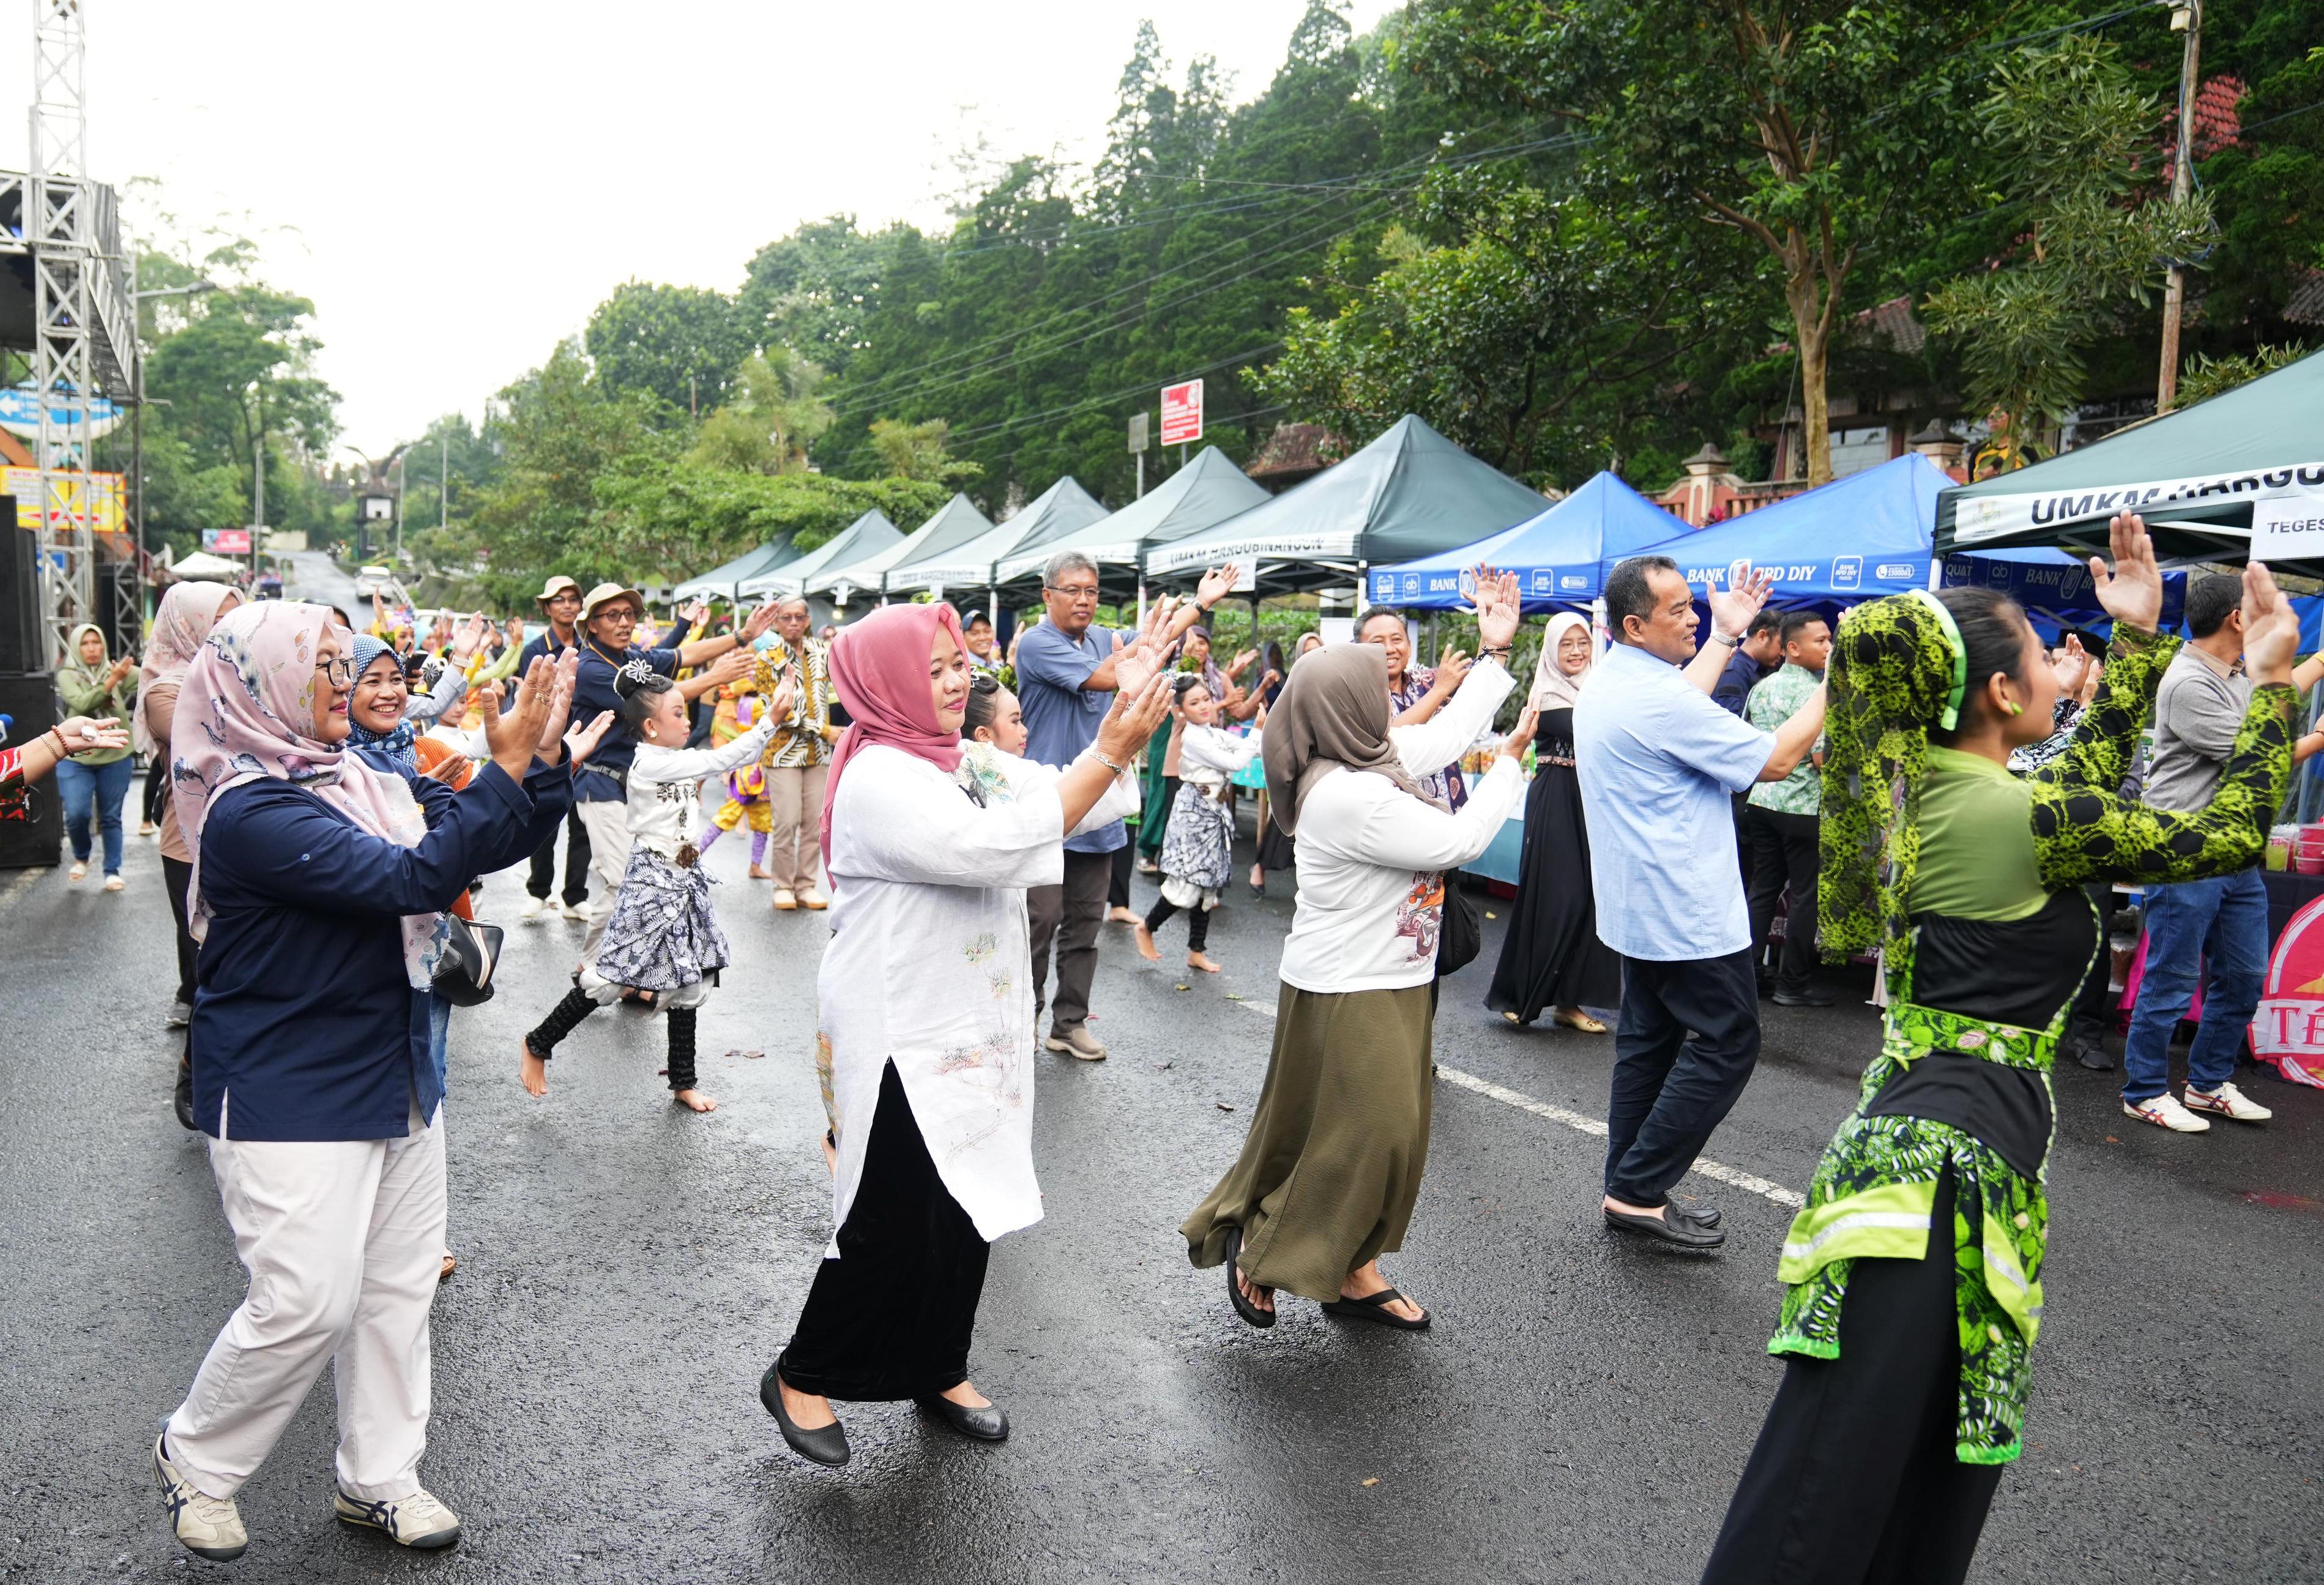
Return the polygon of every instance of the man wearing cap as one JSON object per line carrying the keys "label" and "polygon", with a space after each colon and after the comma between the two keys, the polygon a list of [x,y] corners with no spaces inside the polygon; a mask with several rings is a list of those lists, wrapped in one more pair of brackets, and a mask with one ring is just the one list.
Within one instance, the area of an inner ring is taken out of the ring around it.
{"label": "man wearing cap", "polygon": [[[558,574],[548,578],[536,600],[547,624],[544,632],[523,644],[513,676],[522,677],[537,656],[555,660],[576,643],[576,625],[582,604],[582,591],[571,577]],[[576,804],[567,814],[565,824],[567,845],[562,917],[575,922],[586,921],[591,845]],[[527,883],[528,899],[519,915],[524,923],[537,923],[543,913],[555,879],[557,837],[553,831],[531,857]]]}
{"label": "man wearing cap", "polygon": [[[771,625],[777,611],[771,604],[760,606],[737,633],[700,639],[671,648],[642,649],[632,646],[632,635],[644,613],[644,600],[637,590],[607,582],[592,588],[581,601],[580,663],[573,696],[576,717],[586,723],[600,712],[616,710],[615,674],[623,664],[641,659],[659,674],[675,677],[681,668],[694,668],[693,675],[678,683],[678,692],[688,701],[751,672],[753,658],[747,646]],[[599,884],[582,956],[584,965],[595,963],[627,864],[631,845],[626,819],[626,780],[638,740],[617,718],[593,755],[575,774],[575,804],[589,835],[591,866]]]}

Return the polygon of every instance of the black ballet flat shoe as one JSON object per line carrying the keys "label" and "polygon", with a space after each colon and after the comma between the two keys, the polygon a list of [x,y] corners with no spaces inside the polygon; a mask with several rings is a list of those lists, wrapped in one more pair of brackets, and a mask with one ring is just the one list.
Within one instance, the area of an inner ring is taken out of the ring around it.
{"label": "black ballet flat shoe", "polygon": [[1835,1004],[1834,996],[1815,987],[1805,991],[1794,992],[1778,989],[1773,992],[1771,999],[1777,1006],[1787,1008],[1829,1008]]}
{"label": "black ballet flat shoe", "polygon": [[[1231,1229],[1227,1237],[1224,1263],[1230,1300],[1237,1314],[1250,1326],[1263,1330],[1273,1327],[1278,1318],[1274,1311],[1260,1309],[1244,1295],[1237,1280],[1241,1237],[1239,1227]],[[1272,1297],[1272,1289],[1262,1289]]]}
{"label": "black ballet flat shoe", "polygon": [[783,1439],[795,1452],[815,1463],[834,1468],[845,1466],[853,1456],[843,1426],[836,1421],[830,1426],[810,1430],[799,1427],[783,1409],[777,1366],[770,1366],[762,1377],[760,1395],[763,1405],[776,1421]]}
{"label": "black ballet flat shoe", "polygon": [[1424,1309],[1419,1320],[1408,1320],[1387,1309],[1387,1304],[1404,1297],[1397,1289],[1391,1287],[1360,1299],[1342,1298],[1325,1303],[1322,1307],[1325,1314],[1341,1318],[1369,1321],[1399,1330],[1420,1331],[1429,1329],[1432,1318],[1430,1313]]}
{"label": "black ballet flat shoe", "polygon": [[1724,1233],[1720,1230],[1685,1214],[1658,1218],[1646,1214],[1602,1210],[1607,1225],[1614,1230],[1652,1238],[1689,1249],[1713,1249],[1724,1245]]}
{"label": "black ballet flat shoe", "polygon": [[936,1415],[960,1434],[979,1442],[998,1442],[1007,1440],[1010,1427],[1006,1413],[996,1405],[976,1407],[963,1405],[936,1395],[918,1396],[914,1400],[921,1408]]}
{"label": "black ballet flat shoe", "polygon": [[199,1131],[193,1111],[192,1078],[189,1062],[181,1061],[176,1075],[173,1101],[175,1115],[184,1129],[190,1131]]}

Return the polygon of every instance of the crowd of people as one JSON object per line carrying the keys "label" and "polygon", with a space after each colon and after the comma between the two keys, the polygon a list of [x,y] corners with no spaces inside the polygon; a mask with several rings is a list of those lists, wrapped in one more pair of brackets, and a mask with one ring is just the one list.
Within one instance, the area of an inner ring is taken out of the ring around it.
{"label": "crowd of people", "polygon": [[[1215,972],[1207,930],[1234,885],[1235,779],[1264,771],[1251,887],[1296,875],[1267,1074],[1240,1150],[1179,1230],[1244,1323],[1271,1329],[1287,1295],[1342,1321],[1422,1332],[1435,1317],[1380,1267],[1402,1249],[1428,1163],[1435,1025],[1446,981],[1477,948],[1458,880],[1524,805],[1519,883],[1484,1002],[1508,1021],[1613,1037],[1600,1216],[1616,1234],[1711,1252],[1729,1236],[1716,1205],[1672,1193],[1752,1077],[1762,1003],[1828,1006],[1817,961],[1876,954],[1884,1034],[1780,1250],[1779,1387],[1707,1568],[1714,1580],[1961,1579],[2003,1467],[2020,1453],[2046,1240],[2052,1057],[2103,1017],[2108,887],[2147,888],[2149,965],[2126,1051],[2126,1112],[2182,1131],[2268,1116],[2230,1080],[2267,945],[2254,871],[2293,762],[2324,744],[2298,735],[2297,623],[2263,567],[2195,585],[2185,644],[2160,632],[2162,578],[2142,523],[2125,513],[2091,574],[2113,628],[2101,661],[2078,637],[2052,654],[2007,599],[1970,588],[1879,599],[1838,615],[1771,612],[1764,576],[1699,597],[1668,558],[1633,558],[1606,581],[1602,622],[1554,615],[1523,691],[1510,665],[1524,619],[1515,576],[1476,570],[1475,649],[1420,667],[1397,613],[1218,663],[1206,616],[1237,581],[1223,567],[1120,630],[1101,626],[1098,568],[1069,551],[1043,569],[1043,617],[1007,645],[943,603],[888,605],[820,636],[803,600],[767,604],[715,633],[698,607],[650,642],[637,589],[547,582],[539,638],[472,621],[417,641],[409,625],[185,583],[168,591],[137,670],[79,634],[67,723],[0,758],[0,797],[47,774],[114,799],[73,791],[75,854],[117,873],[128,720],[157,765],[163,865],[180,935],[180,1116],[201,1131],[250,1288],[153,1443],[152,1463],[177,1539],[202,1557],[233,1558],[248,1544],[235,1501],[327,1361],[339,1389],[335,1513],[419,1549],[456,1542],[460,1521],[422,1485],[431,1295],[449,1271],[444,1105],[450,1012],[478,999],[494,948],[469,900],[482,876],[526,866],[524,921],[549,916],[561,839],[565,909],[586,921],[570,989],[522,1040],[512,1077],[540,1098],[558,1043],[596,1009],[628,1000],[662,1018],[674,1101],[706,1112],[693,1050],[698,1009],[736,959],[700,855],[745,825],[774,909],[826,910],[813,1051],[832,1193],[828,1241],[760,1394],[785,1443],[816,1464],[849,1462],[839,1404],[910,1400],[965,1437],[1005,1440],[1010,1421],[970,1370],[990,1244],[1042,1218],[1031,1128],[1038,1054],[1103,1061],[1090,1021],[1101,934],[1116,918],[1148,960],[1182,913],[1190,969]],[[2183,1100],[2166,1087],[2163,1055],[2201,956],[2210,971]],[[1127,908],[1134,871],[1151,868],[1159,894],[1143,915]]]}

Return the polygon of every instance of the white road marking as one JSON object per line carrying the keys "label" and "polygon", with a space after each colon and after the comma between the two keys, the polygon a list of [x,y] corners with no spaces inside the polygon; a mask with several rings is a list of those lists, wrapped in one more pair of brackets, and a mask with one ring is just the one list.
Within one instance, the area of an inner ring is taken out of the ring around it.
{"label": "white road marking", "polygon": [[[1600,1139],[1609,1133],[1606,1122],[1564,1108],[1555,1106],[1486,1079],[1439,1064],[1436,1074],[1442,1080],[1517,1109]],[[1706,1158],[1697,1158],[1691,1171],[1762,1197],[1778,1204],[1795,1209],[1804,1204],[1803,1194],[1766,1179]],[[1274,1008],[1250,1001],[1240,1001],[1239,1005],[1272,1020],[1277,1017]]]}

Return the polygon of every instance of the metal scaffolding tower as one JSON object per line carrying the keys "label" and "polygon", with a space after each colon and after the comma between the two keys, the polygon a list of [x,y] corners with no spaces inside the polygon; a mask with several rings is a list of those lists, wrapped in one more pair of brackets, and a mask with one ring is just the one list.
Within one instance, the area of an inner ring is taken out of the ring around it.
{"label": "metal scaffolding tower", "polygon": [[[42,410],[37,453],[42,616],[52,631],[52,661],[61,658],[72,626],[98,619],[96,569],[98,503],[89,475],[94,439],[93,398],[105,393],[124,401],[134,396],[138,353],[134,310],[112,188],[90,180],[87,162],[85,97],[86,41],[82,0],[34,0],[35,46],[27,175],[0,174],[0,214],[14,207],[19,225],[0,235],[0,250],[29,255],[32,271],[31,381]],[[138,595],[134,576],[120,584],[134,614]]]}

